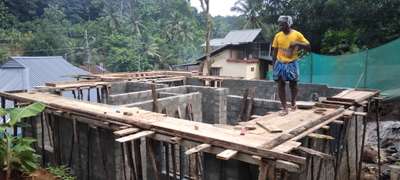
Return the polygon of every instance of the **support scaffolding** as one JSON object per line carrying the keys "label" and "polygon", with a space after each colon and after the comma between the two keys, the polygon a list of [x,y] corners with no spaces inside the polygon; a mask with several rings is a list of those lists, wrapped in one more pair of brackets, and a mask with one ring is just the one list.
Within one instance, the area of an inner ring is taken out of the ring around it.
{"label": "support scaffolding", "polygon": [[[134,107],[130,108],[101,104],[107,102],[110,85],[107,81],[134,80],[143,80],[154,83],[186,82],[188,74],[180,73],[175,75],[159,73],[133,73],[123,74],[119,73],[110,75],[88,76],[89,80],[60,84],[47,84],[38,91],[32,92],[6,93],[0,93],[2,105],[7,101],[12,101],[22,103],[41,102],[47,105],[46,111],[37,118],[41,130],[39,135],[33,136],[40,139],[40,147],[42,154],[42,163],[46,164],[48,156],[46,152],[45,142],[50,141],[51,151],[55,156],[53,160],[57,165],[67,161],[69,165],[79,166],[79,172],[86,168],[86,179],[93,179],[93,173],[90,167],[95,157],[91,155],[83,159],[82,152],[98,151],[97,160],[101,163],[107,179],[120,179],[112,177],[107,167],[110,160],[103,150],[105,146],[101,137],[102,129],[111,130],[114,135],[114,142],[120,143],[120,151],[113,154],[121,154],[121,159],[123,172],[122,179],[185,179],[205,179],[204,173],[203,153],[214,154],[216,158],[224,161],[237,160],[250,164],[259,166],[259,180],[282,179],[288,178],[288,173],[300,173],[306,170],[308,179],[320,179],[323,167],[329,164],[334,164],[334,179],[341,179],[339,173],[344,171],[339,168],[345,155],[347,179],[351,179],[353,173],[358,180],[360,178],[361,160],[365,138],[366,117],[369,111],[372,100],[378,104],[378,91],[362,90],[348,90],[316,104],[312,109],[304,110],[297,110],[284,117],[279,116],[278,113],[271,113],[264,116],[251,116],[251,106],[254,96],[253,91],[250,99],[244,98],[243,117],[238,117],[244,121],[238,127],[228,125],[221,127],[209,124],[181,119],[181,114],[175,115],[159,113],[156,87],[152,85],[153,107],[153,112],[147,111]],[[63,152],[62,130],[58,119],[70,121],[73,131],[68,139],[72,147],[68,153]],[[223,78],[218,78],[213,80],[215,87],[221,87]],[[74,99],[70,99],[60,96],[65,92],[72,92]],[[91,102],[90,92],[92,88],[96,93],[95,102]],[[354,144],[349,144],[348,138],[353,135],[349,133],[354,131]],[[357,134],[359,125],[363,125],[362,134]],[[86,134],[82,134],[81,126],[87,126]],[[355,148],[355,154],[349,154],[349,147]],[[81,143],[83,136],[88,143],[86,147]],[[213,77],[204,77],[199,79],[210,81]],[[350,164],[350,156],[355,156],[354,163]],[[339,133],[332,132],[333,127],[338,127]],[[336,149],[332,149],[329,144],[335,142]],[[322,148],[315,150],[316,145],[322,143]],[[379,112],[377,112],[377,123],[379,123]],[[82,92],[87,89],[86,98]],[[153,173],[148,173],[148,166]]]}

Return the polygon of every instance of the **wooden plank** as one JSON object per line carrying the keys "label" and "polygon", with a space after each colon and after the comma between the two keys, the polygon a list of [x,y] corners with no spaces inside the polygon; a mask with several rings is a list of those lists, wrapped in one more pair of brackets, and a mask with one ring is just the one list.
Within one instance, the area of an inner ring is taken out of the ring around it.
{"label": "wooden plank", "polygon": [[256,122],[256,124],[267,131],[271,133],[279,133],[283,131],[283,130],[277,127],[272,124],[268,125],[262,124],[260,122]]}
{"label": "wooden plank", "polygon": [[289,152],[298,147],[301,146],[302,143],[301,142],[293,141],[288,141],[272,149],[272,151],[283,153],[285,153]]}
{"label": "wooden plank", "polygon": [[126,128],[128,129],[124,129],[112,132],[115,134],[113,135],[122,136],[126,136],[124,135],[135,133],[139,131],[139,129],[137,128]]}
{"label": "wooden plank", "polygon": [[[301,171],[301,169],[299,165],[291,162],[281,160],[277,160],[276,163],[277,168],[286,170],[290,172],[295,172],[297,173]],[[232,157],[232,159],[234,159],[245,162],[250,164],[257,165],[259,164],[259,161],[252,156],[253,155],[248,154],[238,151],[237,155]],[[166,135],[158,134],[155,134],[155,135],[148,138],[152,138],[156,140],[170,143],[174,143],[173,138],[175,137],[170,137]],[[226,150],[222,148],[214,146],[212,148],[204,149],[203,152],[206,152],[212,154],[218,154]],[[183,139],[181,139],[180,144],[182,146],[186,147],[199,145],[200,143],[195,142]],[[260,160],[262,158],[258,156]]]}
{"label": "wooden plank", "polygon": [[127,136],[116,139],[116,141],[121,143],[134,140],[139,139],[143,137],[149,136],[154,134],[156,132],[152,131],[141,131],[141,132]]}
{"label": "wooden plank", "polygon": [[[0,93],[1,96],[7,96],[11,99],[18,99],[22,101],[37,101],[45,103],[50,109],[59,109],[80,116],[85,116],[102,121],[106,120],[124,123],[143,129],[152,129],[157,133],[161,133],[167,135],[181,137],[194,141],[202,142],[228,149],[236,150],[253,155],[256,155],[267,158],[274,158],[301,164],[305,164],[305,158],[294,155],[274,152],[264,148],[260,145],[273,139],[276,135],[270,136],[251,134],[247,134],[241,137],[237,131],[218,128],[209,124],[184,120],[164,116],[160,114],[144,111],[137,108],[129,108],[133,115],[131,116],[125,116],[120,113],[116,113],[112,110],[112,106],[103,104],[91,103],[69,99],[62,97],[41,93],[30,94],[28,93],[20,93],[16,94]],[[130,111],[126,108],[121,108],[121,111]],[[197,126],[197,130],[193,129]],[[278,118],[283,118],[281,117],[275,116]]]}
{"label": "wooden plank", "polygon": [[291,139],[291,141],[295,141],[299,140],[303,138],[309,134],[312,133],[317,130],[323,127],[324,126],[325,126],[333,121],[335,121],[337,119],[342,117],[343,115],[341,114],[339,114],[327,120],[322,123],[311,128],[306,131],[305,131],[300,134],[299,134]]}
{"label": "wooden plank", "polygon": [[251,118],[249,119],[254,119],[262,117],[263,116],[257,115],[251,115]]}
{"label": "wooden plank", "polygon": [[332,122],[332,123],[342,125],[344,124],[344,122],[340,120],[335,120],[333,121]]}
{"label": "wooden plank", "polygon": [[191,155],[191,154],[199,152],[203,150],[211,147],[211,145],[209,144],[201,144],[197,146],[186,151],[185,154],[186,155]]}
{"label": "wooden plank", "polygon": [[307,135],[308,137],[316,139],[330,140],[334,140],[335,138],[331,136],[322,134],[315,133],[311,133]]}
{"label": "wooden plank", "polygon": [[313,149],[300,146],[301,147],[298,147],[295,149],[311,155],[319,157],[323,159],[329,159],[329,160],[333,159],[333,156],[332,156],[328,154],[317,151]]}
{"label": "wooden plank", "polygon": [[218,154],[217,153],[217,158],[220,159],[224,160],[228,160],[230,159],[238,153],[238,151],[229,149],[227,150],[226,150]]}

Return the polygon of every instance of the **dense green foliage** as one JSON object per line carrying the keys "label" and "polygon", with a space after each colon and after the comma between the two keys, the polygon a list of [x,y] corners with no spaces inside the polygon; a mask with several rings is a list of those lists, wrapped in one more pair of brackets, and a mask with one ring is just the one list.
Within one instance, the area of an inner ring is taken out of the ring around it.
{"label": "dense green foliage", "polygon": [[202,22],[202,16],[184,0],[163,1],[155,0],[119,0],[115,1],[95,0],[35,0],[31,1],[19,0],[6,0],[0,2],[0,18],[2,23],[0,33],[1,44],[0,49],[0,58],[4,60],[8,55],[62,55],[75,64],[96,63],[104,63],[110,71],[132,71],[165,68],[172,64],[181,63],[185,60],[198,56],[202,53],[200,46],[203,41],[204,33]]}
{"label": "dense green foliage", "polygon": [[6,128],[13,129],[17,126],[21,126],[23,124],[22,119],[27,118],[35,116],[41,112],[45,109],[45,105],[41,103],[33,103],[33,104],[20,108],[12,108],[6,109],[0,108],[0,116],[8,116],[10,119],[5,123],[0,124],[0,133],[1,137],[0,142],[0,168],[6,172],[6,180],[10,179],[12,171],[27,172],[31,172],[38,168],[38,163],[39,155],[36,154],[34,149],[31,147],[33,142],[35,142],[35,140],[31,138],[18,136],[13,136]]}
{"label": "dense green foliage", "polygon": [[361,49],[375,47],[397,38],[400,36],[400,0],[384,0],[380,1],[372,0],[260,0],[239,0],[233,9],[243,14],[248,23],[258,27],[267,26],[271,30],[265,31],[268,38],[271,34],[277,28],[269,25],[275,24],[278,17],[282,14],[290,15],[294,17],[294,28],[304,33],[311,41],[313,51],[318,53],[320,52],[330,54],[341,54],[351,52],[355,52]]}
{"label": "dense green foliage", "polygon": [[[205,51],[200,46],[205,40],[206,23],[203,14],[189,5],[189,0],[117,0],[111,1],[97,0],[0,0],[0,60],[4,61],[7,56],[14,55],[60,55],[77,65],[88,63],[103,63],[110,71],[131,71],[167,68],[171,65],[184,62],[197,57]],[[394,0],[378,1],[374,0],[238,0],[232,10],[242,14],[238,17],[233,16],[225,17],[219,16],[213,17],[212,38],[222,38],[231,30],[245,28],[263,28],[263,33],[267,40],[271,40],[277,31],[276,21],[279,15],[285,14],[294,16],[294,28],[302,32],[311,41],[313,51],[318,53],[341,54],[358,51],[363,49],[376,47],[400,36],[400,0]]]}
{"label": "dense green foliage", "polygon": [[58,178],[62,180],[75,180],[76,178],[71,173],[71,169],[66,166],[62,165],[63,166],[51,166],[45,169],[47,170],[52,174]]}

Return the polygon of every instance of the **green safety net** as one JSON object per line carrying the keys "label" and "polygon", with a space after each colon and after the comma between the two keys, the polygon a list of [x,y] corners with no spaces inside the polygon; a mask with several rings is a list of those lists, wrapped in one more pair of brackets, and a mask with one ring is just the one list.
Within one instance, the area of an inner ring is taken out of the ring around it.
{"label": "green safety net", "polygon": [[400,38],[382,46],[353,54],[336,56],[330,56],[311,53],[301,58],[300,63],[300,81],[306,83],[312,83],[327,84],[331,86],[342,87],[377,89],[381,90],[383,95],[387,96],[388,99],[400,98],[400,77],[399,73],[400,69]]}

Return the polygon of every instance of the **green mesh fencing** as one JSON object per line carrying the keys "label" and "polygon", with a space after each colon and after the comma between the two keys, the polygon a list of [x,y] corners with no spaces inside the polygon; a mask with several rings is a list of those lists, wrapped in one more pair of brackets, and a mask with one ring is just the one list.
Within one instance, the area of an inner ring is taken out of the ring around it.
{"label": "green mesh fencing", "polygon": [[400,97],[400,49],[400,38],[389,43],[379,47],[348,55],[332,56],[321,55],[312,53],[300,59],[300,81],[307,83],[316,83],[327,84],[331,86],[342,87],[361,88],[378,89],[383,91],[383,94],[392,97]]}

